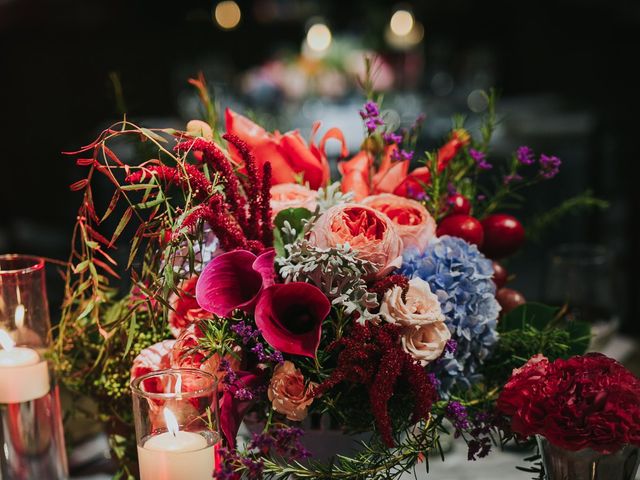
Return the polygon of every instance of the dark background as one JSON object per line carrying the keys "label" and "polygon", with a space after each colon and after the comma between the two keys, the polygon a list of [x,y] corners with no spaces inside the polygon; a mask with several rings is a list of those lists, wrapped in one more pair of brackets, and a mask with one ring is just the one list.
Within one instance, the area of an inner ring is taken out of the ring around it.
{"label": "dark background", "polygon": [[[178,118],[177,99],[189,89],[185,80],[201,69],[218,85],[233,84],[233,73],[262,62],[282,45],[300,46],[308,18],[322,14],[334,32],[345,31],[363,37],[371,47],[385,52],[382,32],[395,4],[375,1],[266,1],[239,2],[244,16],[238,29],[224,33],[211,22],[212,1],[89,0],[75,1],[0,0],[0,94],[1,116],[0,251],[32,253],[65,259],[79,197],[66,187],[78,177],[73,161],[60,153],[89,143],[102,128],[121,118],[108,73],[119,72],[129,119]],[[451,109],[463,111],[471,71],[479,65],[502,94],[501,106],[508,115],[509,144],[528,143],[540,150],[558,153],[565,165],[557,181],[530,192],[530,207],[545,208],[564,197],[589,188],[612,203],[609,211],[572,218],[550,232],[543,241],[513,261],[520,274],[517,284],[531,299],[542,295],[551,247],[562,242],[604,243],[614,256],[615,311],[623,317],[625,332],[640,334],[639,237],[637,226],[640,213],[636,183],[637,144],[640,133],[637,120],[640,89],[637,74],[640,25],[640,2],[615,0],[566,0],[523,2],[482,2],[471,0],[431,0],[410,5],[427,32],[418,52],[423,58],[424,72],[415,92],[430,96],[430,79],[437,69],[446,69],[456,81],[457,89],[448,101]],[[59,300],[60,285],[51,282],[52,304]],[[267,22],[263,14],[275,4],[279,14]],[[425,143],[437,142],[427,136]]]}

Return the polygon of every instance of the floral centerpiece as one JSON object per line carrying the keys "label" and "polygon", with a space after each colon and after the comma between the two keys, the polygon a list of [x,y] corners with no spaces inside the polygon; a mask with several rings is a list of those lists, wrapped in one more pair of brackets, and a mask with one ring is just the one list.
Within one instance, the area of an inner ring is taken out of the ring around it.
{"label": "floral centerpiece", "polygon": [[[500,211],[524,187],[557,175],[561,160],[522,147],[504,164],[491,156],[490,141],[496,122],[492,97],[478,140],[456,119],[449,137],[435,152],[417,153],[416,142],[421,119],[405,130],[390,130],[371,92],[361,112],[365,135],[361,151],[337,164],[342,180],[331,184],[325,142],[342,142],[342,157],[348,156],[340,130],[330,128],[322,139],[306,141],[299,132],[271,133],[244,117],[227,109],[223,132],[202,77],[194,81],[204,103],[207,121],[191,120],[185,130],[149,129],[124,121],[105,130],[96,141],[76,152],[77,164],[88,171],[71,189],[83,192],[67,273],[66,299],[57,333],[56,364],[69,390],[94,398],[125,478],[136,476],[129,381],[143,374],[170,367],[193,367],[218,377],[221,441],[216,478],[250,477],[394,478],[439,449],[439,435],[449,428],[469,444],[469,459],[485,456],[492,446],[493,408],[503,383],[525,355],[543,353],[552,360],[583,352],[588,343],[588,326],[563,323],[561,311],[529,303],[505,290],[506,270],[494,261],[514,253],[524,241],[524,229],[517,219]],[[304,445],[304,427],[324,415],[346,432],[371,432],[371,437],[354,456],[340,456],[327,464],[313,460]],[[241,421],[253,426],[254,437],[244,445],[236,443]],[[587,195],[558,208],[555,217],[572,206],[598,203]],[[96,186],[112,188],[111,198],[98,207]],[[119,153],[127,141],[138,141],[134,156]],[[494,171],[499,179],[491,189],[486,179]],[[129,243],[127,254],[114,246]]]}

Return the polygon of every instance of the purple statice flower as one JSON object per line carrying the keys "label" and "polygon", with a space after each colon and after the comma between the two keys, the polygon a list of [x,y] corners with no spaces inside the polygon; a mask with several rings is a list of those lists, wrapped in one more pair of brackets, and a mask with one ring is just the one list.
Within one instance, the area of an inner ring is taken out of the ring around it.
{"label": "purple statice flower", "polygon": [[226,373],[222,379],[222,382],[227,385],[231,385],[235,383],[238,379],[237,375],[231,366],[230,362],[226,359],[221,359],[219,366],[218,371]]}
{"label": "purple statice flower", "polygon": [[476,163],[477,167],[482,170],[489,170],[493,168],[493,165],[487,162],[485,153],[481,151],[470,148],[469,153],[472,158]]}
{"label": "purple statice flower", "polygon": [[535,160],[535,156],[533,151],[530,147],[526,146],[520,146],[516,152],[516,157],[519,163],[523,165],[532,165]]}
{"label": "purple statice flower", "polygon": [[559,168],[562,162],[558,157],[554,156],[548,156],[542,153],[539,159],[540,171],[541,176],[546,179],[550,179],[556,176],[559,172]]}
{"label": "purple statice flower", "polygon": [[294,459],[302,459],[310,457],[310,453],[302,444],[300,440],[304,433],[304,432],[301,428],[293,427],[277,428],[270,432],[275,442],[274,447],[277,453],[284,456],[288,456]]}
{"label": "purple statice flower", "polygon": [[440,380],[438,379],[435,373],[432,372],[427,374],[428,378],[431,383],[435,388],[439,389],[441,384]]}
{"label": "purple statice flower", "polygon": [[479,458],[483,458],[487,456],[490,452],[491,448],[491,441],[489,437],[481,437],[483,438],[473,439],[469,440],[468,445],[468,461],[474,461]]}
{"label": "purple statice flower", "polygon": [[227,448],[223,446],[219,446],[218,450],[218,454],[220,461],[215,473],[216,479],[223,480],[235,480],[238,478],[238,474],[235,470],[235,465],[241,462],[240,458],[237,453],[237,450]]}
{"label": "purple statice flower", "polygon": [[453,354],[456,352],[457,346],[457,341],[453,339],[449,339],[446,343],[445,345],[444,352],[448,354]]}
{"label": "purple statice flower", "polygon": [[236,389],[233,393],[234,398],[238,400],[243,401],[253,400],[254,396],[252,392],[248,389],[244,387]]}
{"label": "purple statice flower", "polygon": [[521,181],[523,178],[519,174],[515,173],[512,174],[504,176],[503,181],[503,185],[508,185],[515,182]]}
{"label": "purple statice flower", "polygon": [[241,459],[241,462],[246,469],[246,478],[253,480],[258,480],[263,478],[264,463],[262,459],[254,459],[250,457],[245,457]]}
{"label": "purple statice flower", "polygon": [[366,127],[369,133],[373,133],[378,127],[384,124],[380,116],[380,111],[378,106],[375,102],[371,101],[367,101],[365,104],[363,109],[359,111],[360,116],[364,121]]}
{"label": "purple statice flower", "polygon": [[457,401],[450,401],[447,406],[445,410],[446,415],[452,422],[456,430],[464,430],[469,428],[468,414],[465,406]]}
{"label": "purple statice flower", "polygon": [[382,134],[383,141],[384,139],[385,144],[389,145],[394,144],[398,144],[402,143],[403,139],[403,135],[397,133],[391,132],[386,132]]}
{"label": "purple statice flower", "polygon": [[252,326],[247,324],[243,321],[239,321],[231,326],[231,330],[239,336],[241,337],[242,341],[245,345],[252,341],[254,341],[258,338],[259,334],[258,330],[254,329]]}
{"label": "purple statice flower", "polygon": [[254,433],[251,440],[249,444],[249,449],[256,449],[266,454],[274,445],[274,438],[268,433]]}
{"label": "purple statice flower", "polygon": [[[449,182],[447,186],[447,191],[449,196],[452,196],[458,193],[457,190],[456,186],[451,182]],[[448,200],[452,202],[452,200],[450,199]]]}
{"label": "purple statice flower", "polygon": [[392,153],[391,157],[393,161],[402,161],[406,160],[410,161],[412,160],[414,155],[414,151],[408,151],[401,149],[395,149]]}

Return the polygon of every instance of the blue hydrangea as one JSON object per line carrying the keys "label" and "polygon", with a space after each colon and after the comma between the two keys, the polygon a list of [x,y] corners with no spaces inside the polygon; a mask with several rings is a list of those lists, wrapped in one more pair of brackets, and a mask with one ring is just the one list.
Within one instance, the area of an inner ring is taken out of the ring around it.
{"label": "blue hydrangea", "polygon": [[420,277],[429,283],[431,289],[438,297],[448,327],[457,343],[456,351],[447,353],[433,366],[441,383],[441,392],[445,395],[454,387],[467,388],[482,378],[477,369],[490,354],[498,338],[496,328],[500,307],[495,298],[495,285],[491,279],[493,272],[492,263],[479,252],[478,248],[457,237],[442,236],[430,244],[422,254],[415,250],[406,251],[400,272],[411,278]]}

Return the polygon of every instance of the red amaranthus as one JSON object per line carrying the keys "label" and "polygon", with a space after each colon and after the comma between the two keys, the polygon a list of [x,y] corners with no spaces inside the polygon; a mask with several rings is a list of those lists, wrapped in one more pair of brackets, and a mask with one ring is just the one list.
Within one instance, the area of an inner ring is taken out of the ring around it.
{"label": "red amaranthus", "polygon": [[388,410],[388,402],[397,389],[399,379],[406,380],[415,396],[412,423],[428,417],[433,403],[437,398],[437,392],[425,370],[408,354],[399,345],[400,327],[390,324],[376,326],[366,325],[355,325],[349,335],[333,343],[328,349],[341,348],[338,358],[338,365],[327,380],[320,384],[316,391],[316,396],[321,395],[342,382],[361,384],[367,388],[371,406],[381,437],[387,446],[392,447],[394,443],[392,432],[392,425]]}

